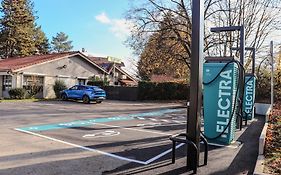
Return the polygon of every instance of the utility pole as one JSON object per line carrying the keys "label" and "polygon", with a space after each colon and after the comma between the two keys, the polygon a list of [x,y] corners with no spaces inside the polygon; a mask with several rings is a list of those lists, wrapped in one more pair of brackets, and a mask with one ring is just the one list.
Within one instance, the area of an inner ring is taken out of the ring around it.
{"label": "utility pole", "polygon": [[274,45],[273,46],[273,41],[271,41],[270,43],[270,47],[271,63],[271,107],[273,110],[274,96],[274,56],[273,51],[274,53],[273,49]]}
{"label": "utility pole", "polygon": [[113,62],[113,86],[115,86],[115,70],[116,72],[115,67],[115,62]]}
{"label": "utility pole", "polygon": [[[202,95],[202,85],[203,63],[204,41],[204,0],[192,0],[192,39],[191,50],[192,54],[191,58],[190,95],[190,102],[189,115],[187,121],[187,133],[186,133],[191,140],[196,145],[199,150],[200,146],[200,141],[201,119]],[[200,151],[197,152],[193,147],[189,147],[187,155],[187,167],[193,170],[197,169],[198,164],[199,156]]]}

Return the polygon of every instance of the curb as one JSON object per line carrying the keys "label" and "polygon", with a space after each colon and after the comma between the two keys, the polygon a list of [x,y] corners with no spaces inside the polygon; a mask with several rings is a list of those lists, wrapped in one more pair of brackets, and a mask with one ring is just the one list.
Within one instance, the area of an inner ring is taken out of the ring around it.
{"label": "curb", "polygon": [[265,115],[265,123],[263,129],[259,138],[259,153],[256,164],[255,169],[253,174],[256,175],[266,175],[268,174],[264,173],[264,165],[265,161],[264,152],[265,144],[266,134],[268,126],[268,122],[269,116],[270,115],[272,110],[272,106],[270,106],[267,111]]}

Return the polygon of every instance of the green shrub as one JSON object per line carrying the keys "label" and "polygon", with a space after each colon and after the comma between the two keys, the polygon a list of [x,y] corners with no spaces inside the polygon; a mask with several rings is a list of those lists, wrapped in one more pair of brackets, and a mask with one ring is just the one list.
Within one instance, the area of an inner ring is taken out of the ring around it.
{"label": "green shrub", "polygon": [[26,98],[32,98],[36,97],[37,94],[43,91],[43,87],[42,85],[38,85],[34,84],[35,85],[30,85],[24,86],[24,90],[25,89],[27,93],[26,96],[27,94]]}
{"label": "green shrub", "polygon": [[108,86],[109,84],[109,80],[108,82],[107,78],[103,78],[105,79],[103,81],[101,78],[94,76],[90,77],[89,78],[87,84],[87,85],[92,86],[97,86],[101,87]]}
{"label": "green shrub", "polygon": [[104,85],[104,81],[89,81],[88,80],[87,85],[92,86],[96,86],[103,87]]}
{"label": "green shrub", "polygon": [[55,93],[56,97],[56,98],[60,98],[60,92],[66,89],[67,89],[65,82],[61,80],[56,80],[54,86],[53,84],[53,89]]}
{"label": "green shrub", "polygon": [[141,100],[188,100],[189,98],[189,88],[187,84],[175,82],[153,83],[155,82],[139,82],[139,87],[138,85],[139,91],[138,98]]}
{"label": "green shrub", "polygon": [[8,91],[10,92],[8,92],[10,96],[10,98],[15,99],[24,99],[25,98],[26,90],[22,88],[15,88],[10,90]]}

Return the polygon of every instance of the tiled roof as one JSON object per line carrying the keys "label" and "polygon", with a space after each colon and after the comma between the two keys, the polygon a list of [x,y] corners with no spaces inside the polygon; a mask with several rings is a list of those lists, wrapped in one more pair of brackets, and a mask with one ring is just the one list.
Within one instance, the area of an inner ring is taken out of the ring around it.
{"label": "tiled roof", "polygon": [[175,79],[171,76],[165,75],[155,75],[155,74],[151,76],[150,81],[153,82],[169,82],[174,80]]}
{"label": "tiled roof", "polygon": [[57,53],[42,55],[38,55],[22,57],[14,57],[1,60],[0,61],[0,71],[12,71],[30,66],[42,63],[60,58],[77,54],[80,52],[65,52],[63,53]]}
{"label": "tiled roof", "polygon": [[[114,63],[109,61],[108,60],[106,57],[88,57],[89,59],[104,69],[109,72],[113,66]],[[115,63],[116,66],[121,67],[125,66],[123,62],[121,63]]]}

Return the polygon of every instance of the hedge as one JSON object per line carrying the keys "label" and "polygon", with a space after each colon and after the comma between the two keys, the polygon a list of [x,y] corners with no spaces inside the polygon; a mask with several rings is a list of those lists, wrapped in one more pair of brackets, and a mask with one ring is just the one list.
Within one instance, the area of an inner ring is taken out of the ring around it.
{"label": "hedge", "polygon": [[9,90],[9,93],[8,91],[10,98],[15,99],[24,99],[26,94],[26,90],[22,88],[16,88]]}
{"label": "hedge", "polygon": [[138,91],[138,99],[141,100],[185,100],[189,99],[189,88],[187,84],[180,83],[176,82],[165,82],[161,83],[147,82],[139,82]]}
{"label": "hedge", "polygon": [[107,85],[107,82],[101,81],[89,81],[88,80],[87,85],[92,86],[96,86],[103,87]]}

